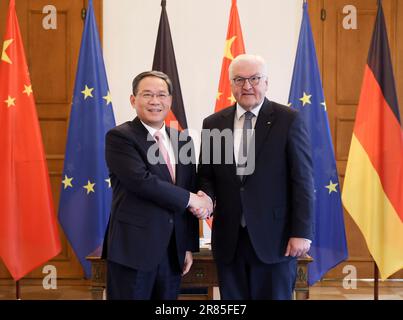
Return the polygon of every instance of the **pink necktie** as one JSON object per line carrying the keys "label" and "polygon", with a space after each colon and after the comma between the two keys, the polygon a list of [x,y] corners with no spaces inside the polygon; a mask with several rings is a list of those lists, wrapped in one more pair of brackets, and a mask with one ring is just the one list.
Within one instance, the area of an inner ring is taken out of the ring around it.
{"label": "pink necktie", "polygon": [[169,156],[168,152],[163,143],[164,137],[159,131],[157,131],[154,133],[154,137],[158,144],[159,149],[164,159],[170,173],[173,183],[175,183],[175,172],[173,168],[172,163]]}

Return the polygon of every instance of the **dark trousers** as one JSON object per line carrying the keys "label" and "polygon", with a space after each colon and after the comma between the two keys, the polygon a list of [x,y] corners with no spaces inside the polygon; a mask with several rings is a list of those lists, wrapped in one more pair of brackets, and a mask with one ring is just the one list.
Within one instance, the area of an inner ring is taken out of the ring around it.
{"label": "dark trousers", "polygon": [[138,270],[107,260],[107,299],[110,300],[173,300],[177,299],[180,290],[181,276],[177,256],[174,235],[171,240],[166,253],[164,257],[154,270],[148,271]]}
{"label": "dark trousers", "polygon": [[229,264],[217,263],[217,268],[220,290],[221,299],[226,300],[290,300],[295,286],[297,263],[297,259],[291,259],[284,262],[272,264],[264,264],[256,255],[248,234],[247,228],[240,227],[237,249],[233,261]]}

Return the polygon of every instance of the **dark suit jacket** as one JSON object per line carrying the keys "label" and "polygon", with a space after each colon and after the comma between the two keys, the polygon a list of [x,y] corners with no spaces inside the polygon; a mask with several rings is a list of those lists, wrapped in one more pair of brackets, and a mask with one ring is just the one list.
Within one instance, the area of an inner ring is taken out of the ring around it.
{"label": "dark suit jacket", "polygon": [[[199,251],[198,220],[186,209],[189,199],[189,191],[195,191],[195,162],[184,164],[177,160],[176,171],[176,184],[173,184],[167,166],[163,164],[151,164],[147,159],[148,149],[156,143],[139,119],[135,118],[132,122],[127,122],[110,130],[106,136],[106,160],[110,173],[113,195],[111,214],[104,242],[103,256],[109,260],[138,270],[149,271],[156,267],[165,254],[173,231],[175,235],[179,267],[183,266],[185,251]],[[186,136],[187,141],[181,141],[177,144],[170,134],[174,149],[180,148],[188,142],[192,145],[188,150],[193,150],[193,144],[190,137]],[[173,133],[178,133],[173,128]]]}
{"label": "dark suit jacket", "polygon": [[[207,138],[202,138],[202,144],[200,160],[198,171],[198,187],[216,200],[212,232],[212,243],[213,253],[216,261],[227,263],[234,257],[242,213],[244,214],[251,242],[259,259],[266,263],[276,263],[289,259],[284,256],[289,237],[299,237],[313,239],[313,187],[312,166],[310,154],[310,141],[302,119],[297,111],[265,99],[256,121],[255,130],[256,155],[255,160],[255,170],[242,181],[236,174],[236,165],[234,160],[229,164],[212,164],[212,154],[210,164],[202,164],[203,158],[210,157],[202,154],[211,149],[206,147]],[[205,118],[202,129],[234,130],[235,105]],[[221,141],[221,159],[224,159],[224,142]],[[214,144],[210,138],[210,145]]]}

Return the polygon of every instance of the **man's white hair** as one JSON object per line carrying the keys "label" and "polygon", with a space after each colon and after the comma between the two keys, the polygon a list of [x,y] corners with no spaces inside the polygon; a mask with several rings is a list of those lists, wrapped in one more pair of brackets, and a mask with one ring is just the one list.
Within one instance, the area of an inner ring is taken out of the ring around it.
{"label": "man's white hair", "polygon": [[267,78],[268,74],[268,69],[266,61],[262,57],[258,55],[248,54],[241,54],[234,58],[231,63],[228,70],[229,72],[229,76],[230,82],[233,78],[233,67],[242,62],[251,62],[256,63],[261,65],[262,69],[262,75],[266,76]]}

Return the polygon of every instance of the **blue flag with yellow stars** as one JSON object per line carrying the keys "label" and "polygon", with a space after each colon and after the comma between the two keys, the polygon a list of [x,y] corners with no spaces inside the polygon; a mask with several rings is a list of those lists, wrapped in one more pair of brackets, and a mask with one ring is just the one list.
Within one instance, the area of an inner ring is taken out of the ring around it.
{"label": "blue flag with yellow stars", "polygon": [[91,266],[85,257],[101,246],[109,217],[111,202],[111,187],[105,160],[105,135],[108,130],[115,126],[115,122],[112,105],[96,22],[93,10],[92,1],[90,0],[88,7],[81,44],[69,125],[59,207],[59,220],[67,238],[84,269],[87,279],[91,274]]}
{"label": "blue flag with yellow stars", "polygon": [[303,15],[289,98],[290,106],[299,110],[306,122],[312,145],[311,152],[313,163],[315,194],[315,233],[309,253],[314,260],[308,267],[308,281],[310,286],[321,279],[325,273],[348,257],[346,238],[340,188],[327,114],[327,110],[322,87],[316,54],[306,2],[303,3]]}

